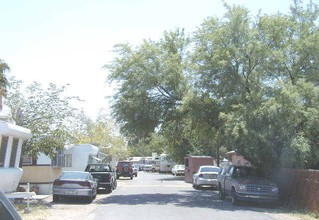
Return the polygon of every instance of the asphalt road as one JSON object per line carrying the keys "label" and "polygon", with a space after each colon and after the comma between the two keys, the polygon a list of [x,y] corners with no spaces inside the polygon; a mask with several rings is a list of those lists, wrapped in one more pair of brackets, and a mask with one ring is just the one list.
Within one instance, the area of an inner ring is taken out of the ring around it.
{"label": "asphalt road", "polygon": [[252,204],[237,206],[233,206],[229,199],[222,201],[218,200],[218,192],[210,189],[194,190],[191,184],[185,183],[183,177],[175,177],[169,174],[147,173],[139,172],[138,177],[133,180],[122,178],[118,181],[118,187],[110,194],[106,194],[100,193],[92,204],[86,204],[82,201],[67,201],[57,204],[53,204],[53,208],[51,211],[51,219],[78,219],[101,220],[107,219],[110,220],[141,220],[190,220],[219,219],[227,220],[230,219],[243,220],[252,219],[256,220],[291,219],[287,216],[279,214],[271,214],[272,210],[268,207],[258,206]]}

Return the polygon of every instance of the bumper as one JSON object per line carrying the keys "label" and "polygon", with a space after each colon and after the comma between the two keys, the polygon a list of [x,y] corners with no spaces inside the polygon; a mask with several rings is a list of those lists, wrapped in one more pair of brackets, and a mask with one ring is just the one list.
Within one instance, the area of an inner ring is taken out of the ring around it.
{"label": "bumper", "polygon": [[204,185],[217,187],[218,186],[218,182],[217,179],[208,179],[200,178],[197,180],[197,184],[198,186],[202,186]]}
{"label": "bumper", "polygon": [[120,177],[129,177],[133,176],[133,173],[117,173],[117,176]]}
{"label": "bumper", "polygon": [[107,182],[99,182],[98,184],[98,188],[101,188],[99,187],[104,188],[109,188],[111,185],[111,183]]}
{"label": "bumper", "polygon": [[254,202],[271,203],[278,203],[279,201],[279,197],[274,195],[261,195],[249,194],[237,193],[237,199],[241,201]]}
{"label": "bumper", "polygon": [[53,195],[68,196],[90,196],[92,195],[92,191],[94,190],[90,189],[63,189],[53,188]]}

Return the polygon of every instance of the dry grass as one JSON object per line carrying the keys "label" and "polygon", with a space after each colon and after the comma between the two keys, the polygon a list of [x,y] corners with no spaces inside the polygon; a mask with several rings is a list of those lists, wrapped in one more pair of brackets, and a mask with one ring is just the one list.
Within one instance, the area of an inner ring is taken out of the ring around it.
{"label": "dry grass", "polygon": [[23,220],[45,220],[47,217],[50,209],[50,205],[46,203],[40,202],[36,202],[38,203],[30,203],[29,207],[29,211],[28,211],[26,203],[21,203],[15,204],[15,206],[19,214]]}

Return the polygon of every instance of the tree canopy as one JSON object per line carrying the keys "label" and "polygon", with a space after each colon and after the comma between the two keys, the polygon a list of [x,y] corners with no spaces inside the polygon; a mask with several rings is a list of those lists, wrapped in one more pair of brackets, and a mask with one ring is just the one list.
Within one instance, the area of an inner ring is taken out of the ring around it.
{"label": "tree canopy", "polygon": [[252,17],[247,8],[240,6],[231,6],[225,3],[226,12],[222,18],[208,17],[191,36],[187,37],[182,29],[164,33],[159,41],[146,40],[135,48],[127,44],[116,45],[114,51],[117,56],[110,64],[105,66],[109,72],[108,81],[115,81],[119,87],[114,97],[113,114],[121,129],[122,134],[131,139],[130,146],[137,148],[140,140],[152,147],[160,139],[162,144],[161,150],[169,152],[179,161],[187,154],[205,154],[220,158],[227,150],[235,150],[243,155],[254,164],[265,169],[282,166],[319,168],[319,125],[319,101],[318,97],[319,45],[318,6],[311,1],[305,6],[301,1],[295,0],[287,14],[278,13],[273,15],[261,14]]}

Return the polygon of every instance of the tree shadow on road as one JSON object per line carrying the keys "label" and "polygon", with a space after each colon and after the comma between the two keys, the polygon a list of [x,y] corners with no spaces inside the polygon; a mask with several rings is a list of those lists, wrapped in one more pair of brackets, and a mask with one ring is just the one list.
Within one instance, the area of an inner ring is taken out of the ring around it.
{"label": "tree shadow on road", "polygon": [[208,190],[186,190],[184,191],[179,191],[182,193],[163,193],[143,193],[139,194],[117,195],[112,195],[109,197],[104,198],[95,202],[98,204],[105,204],[128,205],[145,205],[149,204],[154,205],[172,205],[184,207],[199,208],[209,208],[232,211],[239,210],[252,210],[256,211],[256,205],[250,206],[243,205],[237,206],[233,206],[228,198],[222,201],[218,199],[218,193]]}

